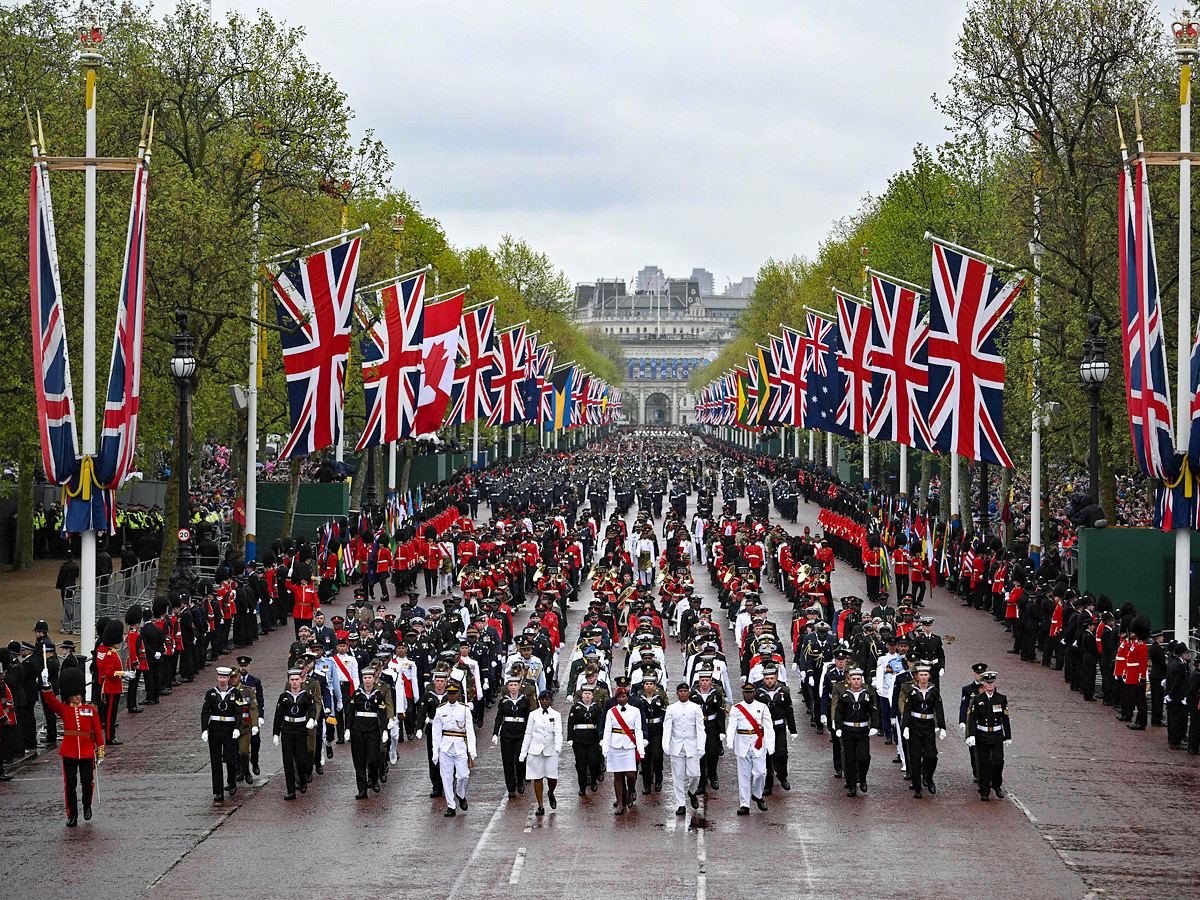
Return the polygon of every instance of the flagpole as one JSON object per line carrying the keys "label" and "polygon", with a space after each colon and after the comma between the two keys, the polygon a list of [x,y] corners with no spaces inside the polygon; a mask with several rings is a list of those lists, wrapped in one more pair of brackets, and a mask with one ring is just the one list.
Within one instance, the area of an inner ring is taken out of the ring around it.
{"label": "flagpole", "polygon": [[1040,389],[1038,385],[1039,363],[1041,349],[1040,328],[1041,305],[1040,290],[1042,257],[1044,248],[1040,240],[1040,184],[1041,172],[1040,161],[1035,161],[1035,187],[1033,201],[1033,235],[1029,245],[1033,263],[1034,276],[1032,286],[1033,332],[1033,371],[1031,431],[1030,516],[1030,541],[1029,552],[1040,556],[1042,540],[1042,467]]}
{"label": "flagpole", "polygon": [[814,461],[815,451],[815,431],[810,429],[808,435],[808,460],[810,464]]}
{"label": "flagpole", "polygon": [[900,467],[899,472],[899,495],[906,498],[908,494],[908,445],[901,443],[899,446]]}
{"label": "flagpole", "polygon": [[831,432],[826,432],[826,458],[827,470],[831,473],[835,472],[836,468],[836,461],[833,456],[833,436]]}
{"label": "flagpole", "polygon": [[[96,19],[92,17],[88,34],[80,60],[85,72],[85,98],[86,120],[85,154],[91,161],[85,167],[85,208],[83,317],[82,455],[94,458],[97,451],[96,416],[96,166],[96,112],[97,78],[102,59],[101,48],[103,34]],[[89,527],[81,533],[80,589],[81,603],[81,652],[90,653],[95,644],[96,598],[96,566],[97,534],[91,524],[89,515]],[[181,509],[179,513],[179,527],[186,525],[186,511]],[[178,478],[185,478],[187,473],[178,473]],[[85,667],[89,682],[91,672]]]}
{"label": "flagpole", "polygon": [[258,392],[261,304],[260,292],[261,280],[258,275],[259,261],[258,257],[260,214],[260,182],[262,167],[261,153],[256,150],[253,158],[256,175],[254,188],[255,196],[252,207],[251,286],[251,311],[249,350],[249,370],[247,386],[247,463],[245,493],[245,537],[245,561],[249,563],[256,560],[257,503],[257,464]]}
{"label": "flagpole", "polygon": [[[392,217],[392,231],[394,235],[394,278],[396,283],[406,277],[400,273],[401,261],[401,245],[404,221],[404,215],[397,214]],[[397,462],[397,441],[390,441],[388,445],[388,467],[387,490],[388,496],[396,490],[397,482],[396,476]],[[408,274],[414,275],[429,271],[432,267],[430,263],[424,267]]]}
{"label": "flagpole", "polygon": [[307,252],[312,251],[327,244],[338,243],[369,232],[370,228],[370,223],[364,223],[356,228],[343,231],[333,236],[323,239],[285,251],[268,258],[265,263],[274,264],[284,261],[291,261]]}
{"label": "flagpole", "polygon": [[479,418],[477,414],[472,420],[473,426],[472,459],[472,468],[478,468],[479,444]]}
{"label": "flagpole", "polygon": [[[1186,453],[1189,445],[1191,417],[1190,353],[1192,341],[1190,290],[1191,284],[1191,184],[1189,155],[1191,151],[1190,118],[1190,65],[1197,55],[1196,23],[1185,10],[1182,22],[1174,23],[1175,51],[1181,65],[1180,96],[1180,196],[1177,355],[1177,430],[1176,451]],[[1174,627],[1176,640],[1187,642],[1190,634],[1191,527],[1183,527],[1175,530]]]}
{"label": "flagpole", "polygon": [[[865,402],[863,406],[863,480],[868,492],[870,487],[869,408]],[[870,309],[868,289],[868,277],[865,259],[869,251],[865,246],[860,249],[864,259],[864,264],[862,280],[862,303]],[[867,339],[867,360],[863,360],[864,365],[868,363],[870,356],[871,342],[871,336],[868,330]],[[861,384],[859,390],[864,389]],[[870,313],[873,317],[873,308]]]}

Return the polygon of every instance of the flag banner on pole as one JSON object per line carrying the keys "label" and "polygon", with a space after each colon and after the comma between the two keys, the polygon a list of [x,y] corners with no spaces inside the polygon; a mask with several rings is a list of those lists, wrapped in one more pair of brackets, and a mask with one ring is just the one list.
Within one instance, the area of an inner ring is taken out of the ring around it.
{"label": "flag banner on pole", "polygon": [[998,351],[997,336],[1010,321],[1014,303],[1024,283],[1019,278],[1005,284],[996,276],[993,265],[935,242],[932,249],[933,271],[928,344],[929,378],[927,419],[938,453],[954,452],[971,459],[1014,467],[1003,443],[1003,413],[1005,361]]}
{"label": "flag banner on pole", "polygon": [[[1119,248],[1119,266],[1123,345],[1129,420],[1133,447],[1141,472],[1148,477],[1160,480],[1168,479],[1174,453],[1173,418],[1167,379],[1167,363],[1149,194],[1144,163],[1138,159],[1132,167],[1123,166],[1120,175],[1120,216],[1122,233]],[[1195,367],[1195,354],[1193,350],[1193,371]]]}
{"label": "flag banner on pole", "polygon": [[277,317],[280,327],[292,430],[280,453],[281,458],[305,455],[336,444],[341,436],[344,402],[345,375],[348,362],[361,237],[357,237],[321,252],[286,264],[271,281],[276,300]]}
{"label": "flag banner on pole", "polygon": [[537,333],[526,335],[525,344],[525,360],[523,376],[519,387],[523,411],[521,424],[535,424],[539,421],[540,408],[541,386],[539,380],[539,372],[540,360],[538,350]]}
{"label": "flag banner on pole", "polygon": [[806,323],[808,335],[804,344],[804,379],[806,390],[803,418],[800,423],[802,427],[842,435],[850,433],[839,422],[838,416],[842,400],[842,381],[837,359],[838,349],[836,323],[810,312],[806,312]]}
{"label": "flag banner on pole", "polygon": [[606,386],[602,380],[594,376],[588,376],[584,401],[584,416],[585,424],[592,425],[602,424],[601,420],[604,403],[604,391]]}
{"label": "flag banner on pole", "polygon": [[48,176],[43,164],[34,164],[31,174],[29,220],[30,291],[34,374],[43,468],[49,481],[56,485],[66,485],[80,470],[79,451],[56,240]]}
{"label": "flag banner on pole", "polygon": [[870,277],[872,302],[872,331],[869,367],[872,371],[870,437],[899,443],[922,450],[933,450],[933,441],[923,413],[928,387],[928,315],[923,309],[926,299],[913,290],[872,273]]}
{"label": "flag banner on pole", "polygon": [[465,295],[463,290],[444,300],[424,306],[424,335],[421,354],[421,383],[413,433],[419,435],[435,432],[442,427],[450,397],[459,345],[462,308]]}
{"label": "flag banner on pole", "polygon": [[584,416],[584,397],[587,386],[592,376],[578,369],[572,383],[571,402],[571,422],[568,428],[574,428],[586,424]]}
{"label": "flag banner on pole", "polygon": [[426,273],[422,271],[413,277],[379,291],[380,317],[360,338],[366,417],[366,424],[356,447],[356,451],[410,437],[415,433],[414,426],[422,379],[423,359]]}
{"label": "flag banner on pole", "polygon": [[769,339],[769,361],[771,369],[770,378],[771,396],[770,405],[766,412],[767,420],[774,425],[792,425],[791,421],[784,421],[783,414],[787,401],[785,395],[790,393],[790,385],[784,383],[782,372],[786,354],[784,338],[771,335]]}
{"label": "flag banner on pole", "polygon": [[754,360],[757,371],[758,393],[755,415],[755,424],[764,426],[776,424],[772,421],[770,414],[771,408],[778,401],[779,384],[778,375],[770,349],[760,345],[756,347]]}
{"label": "flag banner on pole", "polygon": [[839,292],[836,296],[837,315],[838,367],[841,377],[841,399],[836,423],[848,433],[866,433],[870,414],[871,372],[867,366],[871,344],[871,311],[863,304]]}
{"label": "flag banner on pole", "polygon": [[491,302],[463,314],[460,323],[459,359],[454,374],[447,424],[463,424],[477,418],[487,418],[491,413],[491,375],[495,343],[495,303]]}
{"label": "flag banner on pole", "polygon": [[805,365],[809,343],[807,337],[794,329],[781,325],[782,335],[779,340],[781,353],[780,360],[781,399],[777,417],[782,425],[801,427],[805,419],[805,411],[807,396],[806,370]]}
{"label": "flag banner on pole", "polygon": [[550,381],[552,394],[552,403],[550,415],[544,422],[544,431],[550,431],[560,430],[571,426],[571,403],[573,382],[575,373],[575,366],[568,365],[551,375]]}
{"label": "flag banner on pole", "polygon": [[539,380],[540,400],[538,420],[544,425],[554,420],[554,388],[551,376],[556,355],[547,345],[539,349]]}
{"label": "flag banner on pole", "polygon": [[492,410],[486,422],[487,426],[507,426],[524,421],[524,404],[521,392],[521,384],[524,379],[525,370],[526,328],[523,324],[502,332],[499,336],[493,357],[491,376]]}

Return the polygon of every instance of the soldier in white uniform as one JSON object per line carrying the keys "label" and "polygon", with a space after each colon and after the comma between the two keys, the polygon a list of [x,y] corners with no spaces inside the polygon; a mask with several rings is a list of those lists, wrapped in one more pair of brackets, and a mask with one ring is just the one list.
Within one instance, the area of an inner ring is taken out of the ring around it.
{"label": "soldier in white uniform", "polygon": [[690,689],[686,682],[681,682],[677,687],[677,702],[668,706],[664,716],[662,743],[665,752],[670,758],[672,779],[677,806],[676,815],[685,815],[685,797],[689,800],[694,810],[698,805],[697,791],[700,778],[700,760],[705,751],[704,711],[698,704],[690,702]]}
{"label": "soldier in white uniform", "polygon": [[433,762],[440,767],[443,790],[447,805],[446,817],[455,816],[458,804],[465,812],[468,808],[466,793],[471,766],[476,756],[476,742],[470,708],[462,703],[462,692],[458,683],[450,682],[446,685],[447,701],[438,708],[433,721],[432,748]]}
{"label": "soldier in white uniform", "polygon": [[612,773],[614,782],[616,815],[623,815],[627,807],[636,801],[635,791],[637,766],[646,748],[640,710],[629,704],[629,690],[627,684],[616,687],[615,704],[607,711],[601,748],[606,760],[608,771]]}
{"label": "soldier in white uniform", "polygon": [[749,801],[753,800],[761,811],[767,811],[767,806],[762,796],[765,785],[767,755],[775,753],[775,735],[770,712],[767,705],[756,699],[757,689],[753,683],[747,681],[742,684],[743,700],[734,706],[729,714],[726,729],[726,746],[736,754],[739,786],[739,805],[737,815],[749,815]]}
{"label": "soldier in white uniform", "polygon": [[559,712],[551,708],[552,696],[549,691],[543,691],[539,696],[539,708],[529,715],[520,754],[519,761],[526,763],[526,779],[533,782],[538,805],[536,815],[541,816],[545,814],[543,799],[543,778],[547,783],[549,804],[553,810],[557,808],[555,790],[558,780],[558,764],[563,744],[562,718]]}

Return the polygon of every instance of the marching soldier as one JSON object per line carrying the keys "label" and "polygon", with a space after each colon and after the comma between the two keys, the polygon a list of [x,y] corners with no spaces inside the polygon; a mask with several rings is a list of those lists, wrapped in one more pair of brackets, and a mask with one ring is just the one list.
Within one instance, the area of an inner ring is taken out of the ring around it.
{"label": "marching soldier", "polygon": [[788,740],[796,737],[797,729],[790,691],[786,685],[779,682],[779,669],[774,663],[768,663],[762,667],[762,681],[757,684],[760,700],[768,705],[775,734],[775,750],[767,757],[766,778],[764,796],[773,794],[773,781],[777,778],[784,791],[791,791],[788,779]]}
{"label": "marching soldier", "polygon": [[477,753],[475,736],[470,708],[462,703],[461,687],[454,681],[446,685],[447,701],[437,708],[432,725],[432,762],[439,766],[447,808],[444,816],[453,818],[459,805],[465,813],[468,808],[466,794],[471,768]]}
{"label": "marching soldier", "polygon": [[236,658],[239,668],[241,685],[253,692],[257,705],[257,716],[250,740],[249,759],[250,768],[254,776],[260,775],[259,756],[262,737],[260,730],[264,724],[265,705],[263,687],[260,679],[250,673],[251,657],[243,655]]}
{"label": "marching soldier", "polygon": [[251,742],[258,739],[261,710],[255,690],[242,682],[241,668],[231,668],[229,683],[234,690],[238,711],[238,729],[240,733],[237,739],[239,774],[239,779],[253,785],[253,778],[250,767]]}
{"label": "marching soldier", "polygon": [[879,734],[879,704],[874,689],[865,683],[862,669],[854,668],[848,671],[845,682],[836,688],[832,705],[832,724],[835,739],[841,741],[847,796],[854,797],[860,789],[865,795],[868,787],[866,779],[871,760],[870,738]]}
{"label": "marching soldier", "polygon": [[569,710],[566,733],[567,745],[573,747],[578,783],[579,796],[584,796],[589,788],[594,793],[603,774],[603,760],[600,745],[606,710],[601,702],[596,701],[594,687],[586,682],[580,686],[577,699]]}
{"label": "marching soldier", "polygon": [[[962,687],[959,714],[959,727],[961,735],[966,736],[966,725],[968,710],[972,699],[980,690],[983,673],[989,670],[986,663],[975,663],[971,668],[974,674],[972,682]],[[974,743],[970,742],[968,746],[973,779],[978,781],[976,753]]]}
{"label": "marching soldier", "polygon": [[[240,709],[237,691],[230,684],[231,668],[219,665],[216,669],[217,685],[209,688],[204,697],[201,713],[202,741],[208,743],[214,802],[222,802],[226,791],[233,797],[237,792],[238,739],[240,735]],[[222,783],[222,764],[227,771],[226,780]]]}
{"label": "marching soldier", "polygon": [[930,665],[925,660],[915,668],[915,679],[904,703],[901,724],[915,799],[922,798],[922,785],[932,794],[937,794],[933,776],[937,764],[938,752],[934,738],[935,730],[939,739],[944,739],[946,734],[944,712],[939,690],[931,681]]}
{"label": "marching soldier", "polygon": [[665,694],[658,685],[658,678],[655,671],[646,671],[642,679],[642,690],[631,701],[642,713],[645,743],[645,751],[641,769],[642,775],[643,793],[660,792],[663,778],[663,722],[668,700]]}
{"label": "marching soldier", "polygon": [[[63,669],[58,681],[63,701],[56,698],[50,688],[51,680],[49,669],[43,668],[41,677],[42,697],[46,707],[60,718],[63,726],[63,737],[59,750],[62,761],[66,801],[68,810],[67,827],[76,827],[78,819],[78,797],[76,791],[77,782],[81,784],[84,816],[85,820],[92,819],[93,777],[95,764],[104,759],[105,752],[99,712],[95,706],[83,702],[85,687],[84,673],[80,668]],[[0,692],[5,688],[0,681]]]}
{"label": "marching soldier", "polygon": [[388,719],[388,706],[384,693],[377,688],[375,683],[376,671],[372,666],[361,671],[361,685],[355,690],[350,699],[344,738],[350,742],[358,791],[356,799],[366,799],[368,785],[374,793],[379,793],[381,746],[388,737],[388,731],[392,724]]}
{"label": "marching soldier", "polygon": [[742,685],[743,700],[734,706],[729,715],[726,737],[726,746],[734,751],[737,761],[739,796],[738,816],[749,815],[749,805],[752,800],[761,811],[767,811],[767,805],[762,795],[765,785],[767,756],[775,752],[775,731],[771,724],[769,707],[758,698],[758,691],[753,683],[746,681]]}
{"label": "marching soldier", "polygon": [[706,792],[706,784],[710,784],[714,792],[719,790],[717,764],[721,755],[721,742],[725,738],[727,706],[724,694],[720,687],[713,682],[713,667],[710,662],[701,668],[694,688],[690,694],[690,701],[701,706],[704,714],[705,726],[705,751],[702,757],[699,791]]}
{"label": "marching soldier", "polygon": [[[528,694],[522,692],[522,674],[515,671],[508,676],[506,684],[506,695],[499,700],[493,730],[492,743],[500,745],[505,782],[510,800],[518,793],[524,794],[525,778],[525,765],[519,761],[520,750],[532,706]],[[572,739],[568,725],[568,743]]]}
{"label": "marching soldier", "polygon": [[986,671],[980,675],[980,690],[971,699],[968,707],[966,723],[966,744],[974,750],[977,767],[977,778],[981,800],[988,801],[990,792],[994,791],[998,798],[1003,798],[1002,777],[1004,761],[1004,747],[1011,745],[1011,729],[1007,698],[994,689],[998,674],[993,671]]}
{"label": "marching soldier", "polygon": [[295,791],[298,786],[301,793],[305,793],[311,777],[311,761],[308,748],[308,732],[316,730],[321,706],[304,686],[302,668],[288,669],[288,688],[278,697],[273,724],[273,744],[282,749],[286,789],[285,800],[292,801],[296,799]]}

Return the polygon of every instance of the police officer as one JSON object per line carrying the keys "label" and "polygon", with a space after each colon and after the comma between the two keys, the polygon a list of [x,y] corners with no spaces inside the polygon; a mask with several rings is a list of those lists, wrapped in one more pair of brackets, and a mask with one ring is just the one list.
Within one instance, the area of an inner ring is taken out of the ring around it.
{"label": "police officer", "polygon": [[1003,798],[1002,777],[1004,761],[1004,747],[1011,745],[1011,729],[1007,699],[1004,695],[995,690],[995,683],[998,676],[995,671],[986,671],[980,675],[980,691],[970,699],[967,715],[966,741],[969,747],[973,748],[978,769],[978,784],[981,801],[988,801],[990,792],[994,791],[998,798]]}

